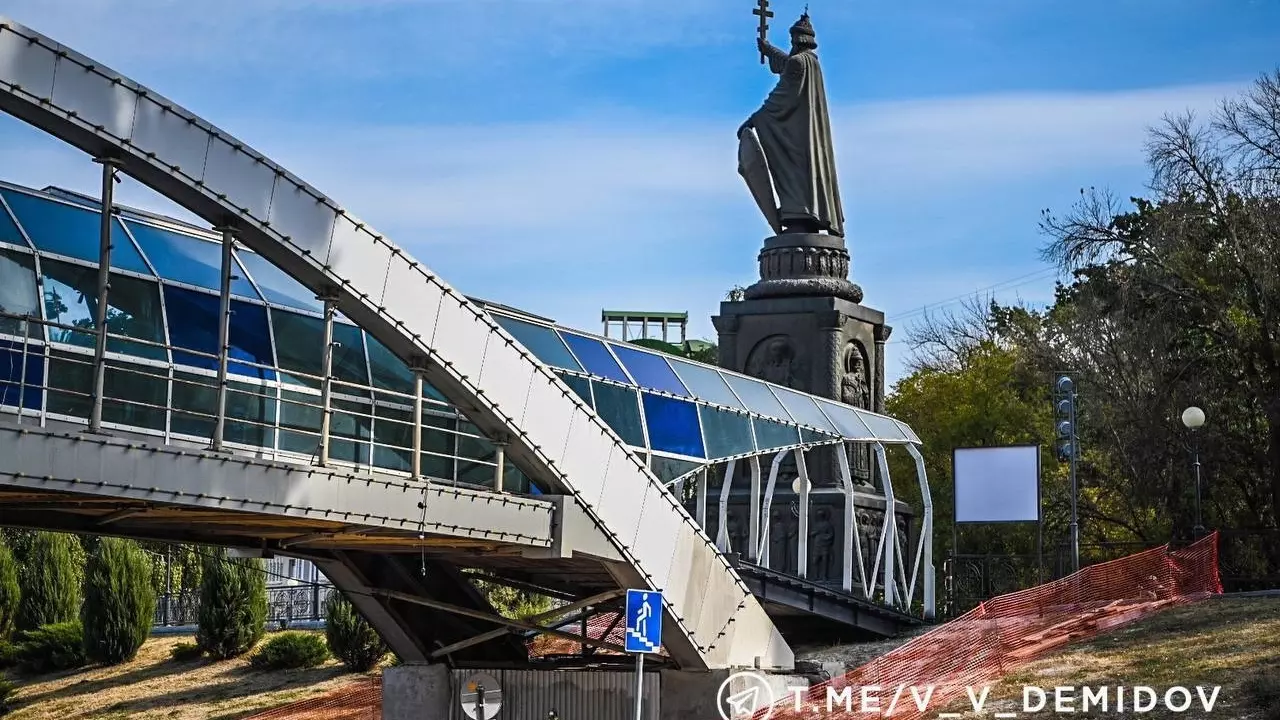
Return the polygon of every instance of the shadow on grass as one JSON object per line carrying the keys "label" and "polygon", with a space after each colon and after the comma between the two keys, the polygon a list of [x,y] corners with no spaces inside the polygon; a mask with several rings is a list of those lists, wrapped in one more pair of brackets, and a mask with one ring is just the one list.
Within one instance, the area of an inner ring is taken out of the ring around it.
{"label": "shadow on grass", "polygon": [[228,719],[246,717],[272,706],[303,698],[304,693],[300,692],[295,696],[279,697],[278,694],[292,690],[302,690],[347,675],[354,681],[362,676],[350,673],[341,665],[327,665],[317,668],[270,672],[263,672],[244,667],[231,668],[221,676],[221,681],[164,694],[124,701],[105,708],[103,712],[132,714],[173,708],[189,704],[231,704],[265,694],[277,695],[268,702],[240,708],[228,708],[228,713],[218,713],[216,717]]}
{"label": "shadow on grass", "polygon": [[[13,705],[14,709],[38,703],[92,694],[189,671],[207,665],[212,661],[204,659],[182,661],[167,660],[136,668],[123,673],[96,679],[83,679],[78,682],[44,692],[29,695],[25,694],[16,699]],[[13,677],[20,685],[29,682],[57,682],[81,673],[102,670],[110,670],[109,666],[92,665],[52,674],[35,675],[17,674]]]}

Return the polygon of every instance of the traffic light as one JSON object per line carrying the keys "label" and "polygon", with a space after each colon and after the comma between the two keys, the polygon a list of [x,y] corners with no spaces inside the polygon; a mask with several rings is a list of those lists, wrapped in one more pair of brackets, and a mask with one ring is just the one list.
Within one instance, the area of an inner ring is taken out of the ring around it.
{"label": "traffic light", "polygon": [[1053,395],[1054,399],[1057,457],[1061,462],[1074,460],[1077,452],[1076,397],[1074,383],[1071,377],[1064,373],[1059,373],[1055,378]]}

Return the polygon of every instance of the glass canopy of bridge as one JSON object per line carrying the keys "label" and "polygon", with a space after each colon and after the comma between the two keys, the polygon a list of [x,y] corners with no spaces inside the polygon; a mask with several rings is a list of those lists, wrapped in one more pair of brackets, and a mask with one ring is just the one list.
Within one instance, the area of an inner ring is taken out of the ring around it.
{"label": "glass canopy of bridge", "polygon": [[[628,445],[647,456],[656,475],[669,480],[719,460],[841,439],[919,444],[911,429],[895,420],[714,368],[569,329],[499,306],[485,305],[496,321],[563,379]],[[217,235],[168,219],[122,208],[113,223],[103,424],[177,440],[208,441],[215,429],[221,252]],[[100,218],[94,199],[54,189],[41,192],[0,183],[0,405],[48,419],[83,422],[90,412]],[[242,448],[304,459],[317,454],[322,424],[323,305],[313,293],[255,253],[237,247],[232,292],[226,442]],[[338,315],[334,328],[331,459],[358,466],[408,473],[412,454],[414,377],[407,366],[371,336]],[[490,486],[495,476],[497,448],[434,390],[425,386],[421,470],[428,478]],[[504,486],[514,492],[539,492],[515,467],[505,464]]]}

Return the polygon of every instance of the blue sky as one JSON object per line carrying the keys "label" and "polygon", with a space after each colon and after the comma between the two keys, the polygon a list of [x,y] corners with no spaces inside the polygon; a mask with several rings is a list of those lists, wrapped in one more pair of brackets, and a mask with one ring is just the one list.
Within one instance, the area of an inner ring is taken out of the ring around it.
{"label": "blue sky", "polygon": [[[351,209],[467,293],[518,306],[586,329],[597,329],[601,307],[690,311],[693,336],[714,337],[709,319],[728,287],[753,281],[758,244],[769,233],[736,174],[735,130],[773,85],[754,50],[753,0],[162,0],[6,0],[3,12],[158,90],[266,153]],[[996,298],[1041,303],[1050,298],[1054,276],[1038,259],[1040,209],[1066,209],[1084,185],[1106,186],[1126,195],[1144,191],[1144,132],[1166,112],[1205,110],[1280,63],[1280,4],[1269,0],[809,0],[827,80],[855,279],[897,328],[888,363],[891,382],[901,374],[906,327],[920,318],[920,309],[1000,285]],[[87,159],[9,118],[0,118],[0,176],[29,185],[59,184],[92,193],[98,172]],[[776,41],[798,15],[803,1],[774,0]],[[121,200],[168,211],[165,201],[127,182]]]}

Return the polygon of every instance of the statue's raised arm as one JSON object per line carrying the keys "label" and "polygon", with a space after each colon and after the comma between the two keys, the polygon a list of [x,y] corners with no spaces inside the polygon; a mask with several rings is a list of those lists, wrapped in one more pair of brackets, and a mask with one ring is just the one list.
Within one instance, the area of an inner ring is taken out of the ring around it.
{"label": "statue's raised arm", "polygon": [[763,104],[740,128],[739,170],[770,225],[778,233],[824,233],[844,237],[844,219],[837,182],[827,101],[822,73],[816,53],[816,36],[806,12],[790,30],[792,46],[788,54],[762,39],[758,41],[760,50],[770,61],[771,70],[779,75],[778,83]]}

